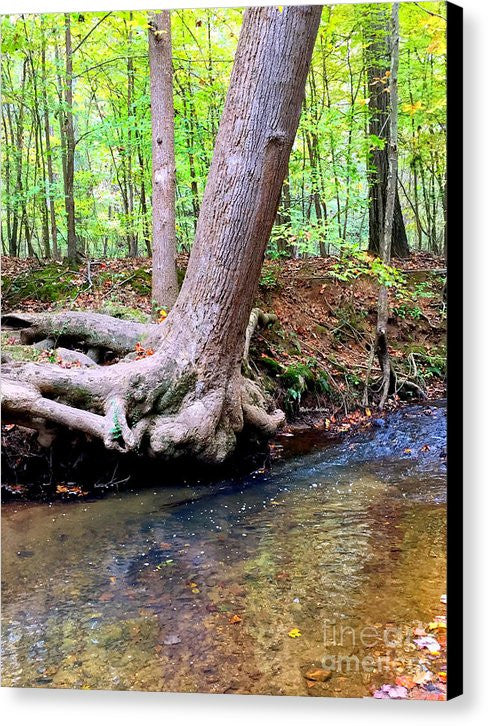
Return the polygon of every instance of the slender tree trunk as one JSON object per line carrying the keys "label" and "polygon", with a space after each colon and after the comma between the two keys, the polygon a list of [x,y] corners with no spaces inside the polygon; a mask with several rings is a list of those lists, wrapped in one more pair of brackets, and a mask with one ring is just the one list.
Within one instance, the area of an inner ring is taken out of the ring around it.
{"label": "slender tree trunk", "polygon": [[[128,50],[127,61],[127,110],[129,121],[127,133],[127,147],[126,151],[127,161],[127,221],[129,257],[137,257],[138,253],[138,244],[137,235],[134,228],[134,192],[133,169],[133,126],[134,122],[130,120],[135,117],[134,104],[134,63],[132,55],[132,28],[129,24],[127,38],[127,46]],[[129,23],[133,20],[133,13],[129,12]]]}
{"label": "slender tree trunk", "polygon": [[56,76],[58,95],[58,107],[57,112],[59,127],[61,163],[63,186],[63,192],[64,200],[66,229],[68,229],[67,207],[66,203],[67,195],[67,157],[66,150],[67,146],[66,139],[66,128],[64,112],[63,108],[64,104],[64,91],[63,80],[61,74],[61,58],[58,44],[55,41],[55,52]]}
{"label": "slender tree trunk", "polygon": [[177,82],[180,89],[183,106],[183,110],[185,121],[185,139],[189,166],[191,191],[192,197],[192,207],[194,227],[195,231],[199,213],[199,194],[196,170],[194,150],[195,140],[194,117],[194,109],[192,99],[191,77],[189,68],[188,73],[188,85]]}
{"label": "slender tree trunk", "polygon": [[[247,329],[264,256],[298,124],[311,55],[320,19],[321,6],[295,6],[287,7],[252,7],[245,11],[229,89],[217,137],[188,270],[176,304],[163,325],[149,325],[145,334],[158,344],[153,355],[140,361],[84,370],[37,364],[10,365],[4,372],[3,399],[4,421],[20,422],[35,428],[43,419],[102,439],[107,448],[136,451],[167,459],[184,455],[215,463],[229,456],[243,430],[270,437],[285,418],[281,411],[268,411],[270,405],[257,383],[244,377],[241,371]],[[95,314],[71,313],[61,330],[66,339],[77,329],[78,321],[98,320],[102,344],[112,338]],[[34,316],[6,316],[12,326],[33,327]],[[58,318],[51,329],[58,331],[62,320]],[[123,321],[115,321],[122,328],[129,329]]]}
{"label": "slender tree trunk", "polygon": [[153,239],[152,282],[152,295],[153,305],[170,309],[175,303],[178,293],[176,266],[175,193],[174,111],[173,92],[173,82],[170,11],[166,10],[152,16],[149,29],[149,51],[151,98],[152,144],[152,201]]}
{"label": "slender tree trunk", "polygon": [[45,144],[47,165],[47,178],[48,182],[47,189],[47,195],[49,211],[52,246],[52,257],[57,260],[59,256],[57,240],[57,231],[55,207],[54,192],[54,178],[49,117],[49,113],[47,89],[46,56],[46,42],[44,30],[44,26],[41,15],[42,39],[41,57],[42,79],[42,91]]}
{"label": "slender tree trunk", "polygon": [[[336,150],[334,138],[334,134],[330,131],[329,135],[333,175],[334,179],[335,196],[336,206],[336,214],[338,237],[340,241],[341,237],[342,231],[341,226],[341,205],[339,189],[340,187],[337,171],[336,154]],[[324,81],[326,92],[327,106],[330,110],[331,106],[331,97],[326,63],[324,57],[323,64],[323,71]],[[328,8],[329,12],[329,20],[330,18],[330,8]]]}
{"label": "slender tree trunk", "polygon": [[[395,209],[397,202],[397,194],[398,150],[397,146],[398,124],[398,76],[399,54],[399,3],[394,3],[392,7],[391,60],[389,83],[390,111],[390,129],[387,152],[388,168],[383,234],[380,243],[379,256],[386,265],[390,262],[395,222]],[[380,402],[380,409],[384,406],[394,377],[388,347],[387,325],[388,321],[388,290],[385,285],[381,285],[378,300],[378,308],[375,346],[383,376],[382,390]]]}
{"label": "slender tree trunk", "polygon": [[7,125],[6,121],[6,117],[3,106],[2,107],[3,142],[5,150],[4,154],[5,162],[5,180],[6,202],[5,208],[6,228],[6,235],[4,235],[2,225],[2,254],[7,254],[9,242],[11,238],[12,227],[11,220],[12,215],[11,210],[11,155],[13,151],[9,144]]}
{"label": "slender tree trunk", "polygon": [[14,126],[10,104],[7,107],[7,117],[9,124],[12,147],[16,163],[15,204],[13,214],[11,237],[9,239],[9,252],[10,256],[16,256],[19,254],[21,227],[21,205],[24,200],[23,183],[22,179],[23,167],[24,131],[24,110],[25,106],[24,102],[25,96],[27,59],[26,58],[22,66],[21,87],[21,91],[19,108],[16,118],[15,130]]}
{"label": "slender tree trunk", "polygon": [[[370,100],[369,107],[370,111],[369,134],[384,140],[384,148],[374,147],[368,163],[369,195],[369,251],[378,255],[384,234],[383,226],[385,217],[387,179],[388,175],[388,149],[391,123],[390,118],[391,100],[387,90],[388,51],[387,34],[387,18],[384,6],[374,5],[369,8],[373,32],[367,52],[368,62],[368,81]],[[409,255],[408,242],[397,188],[395,188],[395,199],[392,244],[391,251],[392,256],[403,258]]]}
{"label": "slender tree trunk", "polygon": [[70,262],[76,262],[77,256],[77,248],[75,218],[74,183],[75,141],[73,111],[73,78],[71,25],[70,14],[66,12],[65,16],[65,84],[64,97],[65,105],[64,118],[66,149],[65,203],[67,222],[67,257]]}
{"label": "slender tree trunk", "polygon": [[143,152],[143,141],[141,132],[136,128],[137,151],[139,167],[139,171],[141,179],[140,186],[140,205],[142,221],[143,240],[146,248],[147,257],[152,257],[151,241],[150,228],[148,217],[147,196],[146,190],[145,175],[146,170]]}

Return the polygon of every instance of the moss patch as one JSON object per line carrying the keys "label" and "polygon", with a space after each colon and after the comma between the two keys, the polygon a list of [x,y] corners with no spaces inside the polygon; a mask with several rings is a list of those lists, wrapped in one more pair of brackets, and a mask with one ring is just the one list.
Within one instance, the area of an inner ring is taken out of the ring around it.
{"label": "moss patch", "polygon": [[16,306],[26,299],[33,298],[43,302],[52,303],[64,301],[71,298],[74,292],[73,281],[73,273],[67,266],[51,263],[37,269],[29,270],[15,277],[2,279],[3,297],[4,305],[11,308]]}

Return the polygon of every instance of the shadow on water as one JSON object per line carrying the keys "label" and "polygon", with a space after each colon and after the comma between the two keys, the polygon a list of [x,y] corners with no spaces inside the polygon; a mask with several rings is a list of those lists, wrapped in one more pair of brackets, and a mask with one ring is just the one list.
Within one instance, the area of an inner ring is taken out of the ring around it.
{"label": "shadow on water", "polygon": [[[17,686],[360,696],[368,694],[370,685],[385,680],[375,659],[388,655],[393,661],[410,646],[405,642],[385,645],[383,632],[430,619],[445,588],[445,408],[441,406],[404,408],[362,433],[322,450],[316,435],[312,442],[302,435],[302,455],[294,441],[294,457],[276,463],[271,471],[209,486],[169,486],[115,495],[91,503],[65,504],[5,505],[3,511],[3,685]],[[316,665],[332,670],[330,679],[311,688],[303,674]],[[373,657],[371,670],[338,667],[340,659]]]}

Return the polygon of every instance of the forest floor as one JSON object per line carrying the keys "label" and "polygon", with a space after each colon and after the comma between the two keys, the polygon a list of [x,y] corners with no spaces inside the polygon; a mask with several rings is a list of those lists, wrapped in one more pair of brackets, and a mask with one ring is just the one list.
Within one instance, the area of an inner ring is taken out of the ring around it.
{"label": "forest floor", "polygon": [[[287,412],[286,432],[310,428],[333,437],[356,428],[380,423],[381,414],[375,410],[375,385],[380,373],[376,360],[372,365],[370,383],[372,392],[368,405],[363,405],[363,393],[375,331],[378,282],[374,267],[374,259],[365,255],[341,260],[339,265],[337,258],[264,261],[256,305],[277,316],[277,322],[265,329],[258,329],[251,340],[250,372],[259,375],[279,406]],[[70,269],[62,263],[2,257],[2,291],[3,311],[39,312],[65,309],[98,311],[126,319],[149,321],[151,313],[151,267],[148,258],[99,260]],[[386,410],[412,401],[416,392],[408,383],[413,383],[424,391],[426,401],[445,397],[446,339],[446,312],[443,294],[445,279],[444,260],[421,252],[396,263],[401,275],[390,290],[390,315],[388,329],[390,352],[398,378],[398,390],[389,400]],[[70,367],[77,364],[50,359],[51,352],[19,344],[18,338],[6,331],[1,336],[3,352],[14,358],[52,362]],[[19,447],[18,432],[8,426],[3,428],[3,446]],[[178,258],[179,278],[183,278],[187,257]]]}

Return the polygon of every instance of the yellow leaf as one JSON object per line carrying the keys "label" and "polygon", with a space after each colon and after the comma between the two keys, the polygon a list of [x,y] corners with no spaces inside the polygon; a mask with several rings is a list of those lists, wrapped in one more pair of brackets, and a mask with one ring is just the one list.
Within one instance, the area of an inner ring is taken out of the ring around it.
{"label": "yellow leaf", "polygon": [[288,636],[292,638],[297,638],[301,636],[301,633],[299,629],[297,628],[293,628],[288,632]]}
{"label": "yellow leaf", "polygon": [[429,623],[428,628],[429,630],[446,629],[447,627],[446,623],[441,621],[433,621]]}

